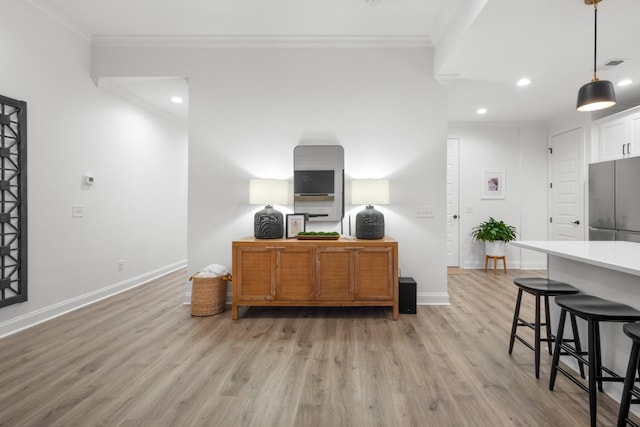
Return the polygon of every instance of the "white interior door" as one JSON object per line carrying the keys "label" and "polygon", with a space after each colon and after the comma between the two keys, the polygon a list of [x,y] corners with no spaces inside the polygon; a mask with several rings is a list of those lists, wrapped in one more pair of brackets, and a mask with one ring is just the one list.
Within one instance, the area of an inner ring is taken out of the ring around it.
{"label": "white interior door", "polygon": [[582,133],[580,127],[552,136],[550,140],[549,168],[550,172],[550,229],[550,240],[584,240],[584,215],[582,165]]}
{"label": "white interior door", "polygon": [[458,186],[459,178],[459,139],[450,137],[447,141],[447,237],[446,241],[447,255],[447,265],[450,267],[459,267],[459,200],[458,202],[459,192]]}

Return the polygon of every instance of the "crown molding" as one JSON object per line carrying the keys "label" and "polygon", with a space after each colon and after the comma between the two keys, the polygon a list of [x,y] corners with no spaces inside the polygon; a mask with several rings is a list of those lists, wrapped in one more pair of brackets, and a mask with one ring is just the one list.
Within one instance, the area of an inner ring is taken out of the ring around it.
{"label": "crown molding", "polygon": [[425,36],[92,36],[92,47],[179,47],[234,48],[308,48],[312,47],[321,48],[369,48],[373,47],[382,48],[397,47],[414,48],[429,48],[433,47],[429,37]]}
{"label": "crown molding", "polygon": [[62,14],[45,0],[24,0],[25,4],[56,22],[86,40],[91,42],[93,47],[183,47],[218,48],[365,48],[433,48],[434,44],[428,36],[420,35],[364,35],[354,36],[332,35],[184,35],[93,35],[85,28]]}

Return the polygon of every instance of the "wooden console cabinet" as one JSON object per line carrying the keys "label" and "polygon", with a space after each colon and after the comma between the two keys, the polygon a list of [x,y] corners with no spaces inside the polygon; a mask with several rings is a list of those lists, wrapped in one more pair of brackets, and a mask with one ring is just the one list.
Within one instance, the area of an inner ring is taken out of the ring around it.
{"label": "wooden console cabinet", "polygon": [[393,319],[397,319],[399,314],[398,295],[398,242],[390,238],[375,240],[341,239],[335,240],[256,239],[252,237],[232,242],[232,285],[232,319],[238,319],[238,306],[390,306],[393,310]]}

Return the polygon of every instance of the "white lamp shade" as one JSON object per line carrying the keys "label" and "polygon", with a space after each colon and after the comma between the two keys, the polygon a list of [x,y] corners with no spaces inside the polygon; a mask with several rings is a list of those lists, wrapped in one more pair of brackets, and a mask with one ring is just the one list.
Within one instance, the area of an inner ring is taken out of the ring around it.
{"label": "white lamp shade", "polygon": [[249,203],[259,205],[287,205],[289,202],[289,183],[287,180],[265,179],[250,179],[249,198]]}
{"label": "white lamp shade", "polygon": [[390,203],[389,180],[383,179],[364,179],[362,180],[353,180],[351,184],[351,203],[355,205],[369,204],[372,205],[382,205]]}

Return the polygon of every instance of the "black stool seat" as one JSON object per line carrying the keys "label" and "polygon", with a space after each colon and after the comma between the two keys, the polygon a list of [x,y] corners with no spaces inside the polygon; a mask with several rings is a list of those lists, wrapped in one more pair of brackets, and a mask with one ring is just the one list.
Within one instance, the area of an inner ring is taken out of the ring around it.
{"label": "black stool seat", "polygon": [[623,325],[623,332],[635,342],[640,342],[640,323],[631,323]]}
{"label": "black stool seat", "polygon": [[579,292],[576,288],[566,283],[543,278],[517,278],[513,280],[514,284],[526,291],[533,293],[539,293],[542,295],[546,295],[553,296],[569,294],[575,294]]}
{"label": "black stool seat", "polygon": [[594,296],[581,294],[569,297],[560,297],[556,298],[556,304],[582,318],[586,319],[627,322],[640,319],[640,311],[626,305],[602,299]]}
{"label": "black stool seat", "polygon": [[[626,305],[610,301],[593,296],[581,294],[556,297],[556,304],[561,307],[560,321],[557,333],[550,375],[549,389],[553,390],[557,372],[561,373],[581,388],[589,393],[591,426],[596,426],[597,412],[597,390],[603,391],[602,385],[604,381],[614,381],[621,382],[625,379],[601,364],[601,348],[599,322],[605,321],[610,322],[634,322],[640,320],[640,311]],[[568,345],[563,338],[564,321],[567,313],[571,314],[586,320],[588,327],[588,352],[584,353]],[[579,364],[587,364],[589,371],[587,387],[576,379],[569,371],[559,366],[560,353],[569,354],[577,359]],[[603,371],[609,376],[604,376]]]}
{"label": "black stool seat", "polygon": [[623,427],[629,424],[635,426],[639,425],[628,418],[630,405],[640,403],[640,390],[634,386],[637,371],[640,376],[639,364],[640,346],[640,323],[632,323],[623,325],[623,332],[631,338],[633,342],[627,369],[620,406],[617,427]]}
{"label": "black stool seat", "polygon": [[[509,354],[512,354],[514,343],[516,339],[535,352],[535,372],[536,378],[539,378],[540,356],[540,342],[547,342],[549,355],[553,354],[551,344],[555,340],[550,327],[549,302],[549,297],[553,296],[575,294],[579,292],[576,288],[566,283],[543,278],[533,277],[517,278],[513,280],[514,284],[519,287],[512,325],[509,348]],[[523,291],[535,296],[535,321],[532,323],[520,317],[520,309]],[[524,326],[535,331],[534,344],[532,345],[522,337],[517,334],[517,327]],[[545,321],[543,324],[540,319],[541,299],[544,296],[545,308],[544,306]],[[572,325],[576,338],[577,336],[577,327],[575,318],[572,314],[571,319]],[[546,326],[546,337],[541,339],[541,326]],[[579,339],[575,347],[580,348]],[[583,377],[584,373],[582,369]]]}

